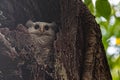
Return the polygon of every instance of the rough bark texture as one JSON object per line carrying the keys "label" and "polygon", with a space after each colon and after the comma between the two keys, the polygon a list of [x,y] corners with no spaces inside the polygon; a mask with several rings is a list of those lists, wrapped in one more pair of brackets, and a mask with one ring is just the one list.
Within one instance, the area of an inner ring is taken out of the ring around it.
{"label": "rough bark texture", "polygon": [[62,28],[58,35],[58,37],[56,43],[56,52],[57,58],[56,63],[56,72],[58,72],[56,76],[60,78],[57,79],[64,80],[112,80],[109,68],[107,61],[106,56],[102,42],[102,38],[99,26],[96,22],[95,19],[95,17],[91,15],[89,10],[87,8],[81,1],[77,0],[61,0],[61,20],[62,24],[61,26]]}
{"label": "rough bark texture", "polygon": [[59,10],[60,12],[59,8],[60,10],[59,5],[59,1],[53,0],[19,0],[21,1],[15,0],[0,0],[0,22],[1,26],[0,27],[8,27],[14,29],[17,25],[18,24],[25,24],[27,20],[28,21],[30,19],[34,21],[45,21],[49,22],[56,21],[58,23],[59,23],[58,21],[60,17],[59,14],[60,13]]}
{"label": "rough bark texture", "polygon": [[[60,0],[60,7],[59,5],[59,1],[57,0],[4,0],[0,0],[0,23],[1,23],[0,27],[9,27],[0,29],[0,80],[54,80],[112,80],[104,49],[102,42],[102,38],[99,26],[95,21],[95,17],[91,15],[91,14],[85,5],[79,0]],[[55,48],[55,54],[56,58],[55,67],[55,75],[51,77],[48,72],[46,68],[45,70],[42,66],[38,65],[33,57],[33,51],[32,51],[34,46],[30,43],[30,38],[28,34],[26,34],[26,28],[22,25],[21,25],[16,29],[15,26],[16,26],[20,23],[24,24],[28,19],[31,19],[35,21],[55,21],[60,27],[59,33],[57,35],[57,39],[54,44]],[[14,29],[16,30],[14,30],[10,30],[7,28]]]}

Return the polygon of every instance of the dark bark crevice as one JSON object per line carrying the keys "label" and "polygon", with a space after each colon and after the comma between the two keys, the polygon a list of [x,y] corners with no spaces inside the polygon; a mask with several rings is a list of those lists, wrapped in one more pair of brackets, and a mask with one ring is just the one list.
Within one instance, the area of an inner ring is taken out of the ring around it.
{"label": "dark bark crevice", "polygon": [[21,1],[13,0],[1,0],[0,3],[0,10],[3,14],[1,15],[0,16],[1,18],[2,16],[3,15],[6,17],[3,19],[0,18],[0,22],[2,25],[0,27],[8,27],[14,29],[17,24],[24,24],[30,19],[34,21],[41,21],[50,22],[55,21],[57,23],[61,23],[59,22],[60,16],[60,14],[59,1],[53,0],[34,0],[36,1],[32,0],[19,0]]}

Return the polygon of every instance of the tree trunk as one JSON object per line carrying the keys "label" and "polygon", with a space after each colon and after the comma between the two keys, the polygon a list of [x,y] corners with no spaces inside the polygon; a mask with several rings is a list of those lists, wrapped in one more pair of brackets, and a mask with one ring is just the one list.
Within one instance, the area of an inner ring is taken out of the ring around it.
{"label": "tree trunk", "polygon": [[[38,64],[34,63],[34,59],[33,59],[32,55],[23,55],[25,61],[31,63],[26,63],[23,65],[22,63],[22,71],[25,73],[20,76],[14,77],[14,79],[5,78],[5,80],[108,80],[112,80],[111,76],[110,71],[106,57],[105,51],[102,43],[102,39],[101,32],[99,26],[96,22],[94,17],[83,3],[81,0],[60,0],[60,2],[57,0],[21,0],[19,1],[15,0],[9,1],[11,0],[0,0],[0,9],[3,13],[0,15],[1,27],[10,27],[8,28],[13,29],[20,23],[24,24],[27,20],[31,19],[35,21],[55,21],[59,28],[59,32],[55,35],[57,35],[57,38],[54,44],[55,52],[55,59],[56,61],[54,67],[55,67],[54,74],[54,78],[52,78],[45,73],[47,72],[42,71]],[[16,70],[19,62],[16,61],[12,60],[11,55],[16,57],[17,56],[22,55],[17,53],[19,52],[11,52],[12,47],[8,46],[6,48],[6,44],[2,43],[2,41],[4,38],[0,33],[0,44],[3,44],[0,47],[5,47],[5,48],[0,50],[1,53],[0,57],[7,52],[1,51],[1,50],[5,50],[5,51],[9,49],[9,56],[8,54],[4,55],[6,57],[3,59],[2,57],[0,60],[0,64],[2,64],[3,63],[4,59],[6,60],[5,64],[3,64],[4,66],[0,66],[0,70],[1,69],[7,65],[11,62],[12,65],[13,63],[14,68],[7,68],[12,71]],[[10,32],[11,34],[12,38],[14,38],[15,43],[14,47],[18,47],[14,49],[16,50],[14,51],[19,51],[15,49],[20,49],[21,51],[21,45],[23,49],[24,48],[24,44],[30,44],[28,43],[23,43],[22,44],[21,39],[25,41],[26,38],[21,37],[20,41],[18,36],[23,35],[24,35],[24,33],[13,31]],[[6,34],[10,31],[5,29],[6,33],[3,30],[3,34],[7,36]],[[29,65],[32,65],[32,70],[27,69]],[[25,48],[25,53],[26,53],[32,48],[28,49]],[[48,77],[44,79],[43,78],[43,76]],[[4,74],[4,77],[8,77],[6,76]],[[17,59],[19,61],[18,56]],[[6,62],[11,61],[8,63]]]}
{"label": "tree trunk", "polygon": [[94,17],[87,8],[82,2],[83,1],[75,0],[61,0],[61,21],[62,25],[61,26],[62,28],[59,33],[58,36],[56,43],[56,47],[55,47],[57,58],[56,63],[58,68],[56,68],[57,76],[58,77],[60,77],[60,80],[112,80],[108,64],[106,57],[105,51],[102,42],[102,38],[99,26],[96,22]]}

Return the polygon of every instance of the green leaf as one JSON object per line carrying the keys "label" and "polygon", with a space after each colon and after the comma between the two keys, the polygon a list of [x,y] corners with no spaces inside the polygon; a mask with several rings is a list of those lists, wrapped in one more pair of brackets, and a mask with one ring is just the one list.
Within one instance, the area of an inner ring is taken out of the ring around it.
{"label": "green leaf", "polygon": [[94,8],[93,3],[90,3],[88,7],[92,14],[94,15]]}
{"label": "green leaf", "polygon": [[84,0],[84,1],[87,6],[91,3],[92,3],[92,0]]}
{"label": "green leaf", "polygon": [[109,20],[111,12],[111,8],[110,3],[106,0],[97,0],[95,4],[96,6],[95,5],[96,9],[96,15],[98,16],[102,16],[108,20]]}
{"label": "green leaf", "polygon": [[114,26],[116,28],[113,29],[114,33],[114,34],[116,37],[120,37],[120,22],[119,18],[116,18],[116,20]]}

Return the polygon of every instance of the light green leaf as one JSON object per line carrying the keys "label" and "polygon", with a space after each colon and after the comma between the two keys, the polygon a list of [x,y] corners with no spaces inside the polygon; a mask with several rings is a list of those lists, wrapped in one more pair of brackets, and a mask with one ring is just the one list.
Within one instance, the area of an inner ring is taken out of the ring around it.
{"label": "light green leaf", "polygon": [[92,14],[95,15],[94,12],[94,8],[93,3],[90,3],[88,7]]}
{"label": "light green leaf", "polygon": [[84,0],[84,1],[87,6],[91,3],[92,3],[92,0]]}

